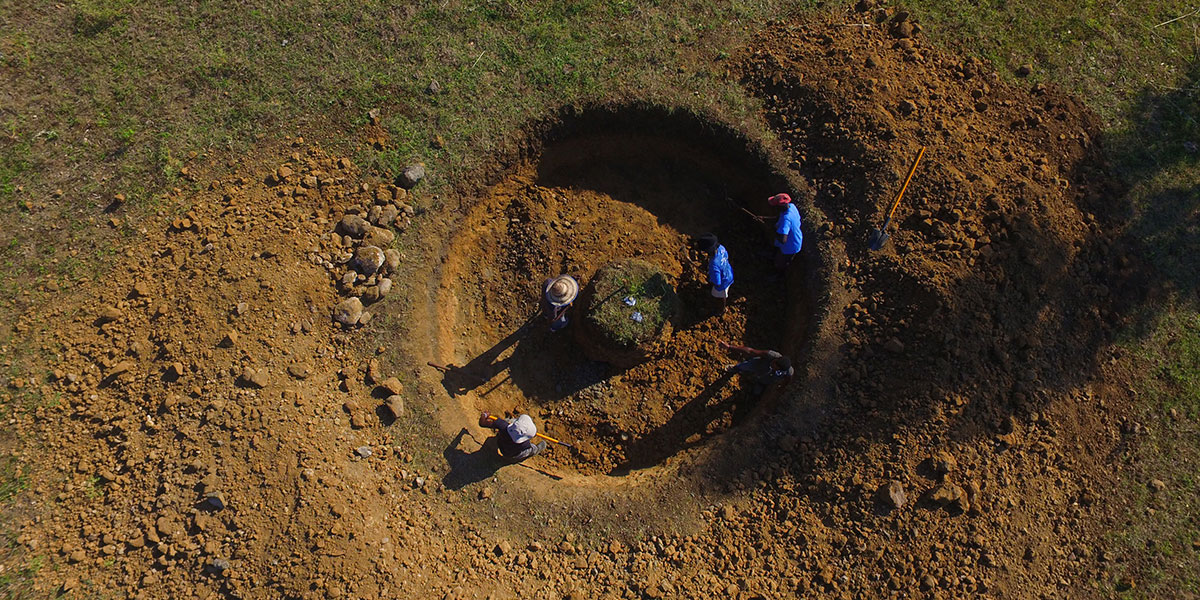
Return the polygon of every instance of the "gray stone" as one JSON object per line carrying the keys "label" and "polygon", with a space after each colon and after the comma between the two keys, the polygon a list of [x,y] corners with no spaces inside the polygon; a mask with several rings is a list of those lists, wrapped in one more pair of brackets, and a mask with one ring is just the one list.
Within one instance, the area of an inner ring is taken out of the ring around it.
{"label": "gray stone", "polygon": [[401,255],[399,251],[395,249],[389,249],[385,251],[384,272],[389,274],[393,273],[398,269],[401,259]]}
{"label": "gray stone", "polygon": [[378,281],[377,286],[379,293],[381,297],[389,293],[392,286],[392,280],[389,278],[382,278]]}
{"label": "gray stone", "polygon": [[397,394],[393,394],[386,399],[386,406],[394,418],[399,419],[403,414],[405,409],[403,397]]}
{"label": "gray stone", "polygon": [[352,268],[365,275],[371,275],[378,271],[380,267],[384,264],[385,258],[383,250],[375,246],[365,246],[360,248],[356,251],[352,265]]}
{"label": "gray stone", "polygon": [[901,509],[907,502],[907,498],[903,483],[893,480],[886,485],[880,488],[880,496],[888,508],[893,509]]}
{"label": "gray stone", "polygon": [[368,446],[361,446],[356,449],[356,454],[362,458],[366,458],[371,457],[373,453],[372,449]]}
{"label": "gray stone", "polygon": [[211,561],[209,566],[211,571],[218,573],[222,573],[232,567],[230,563],[227,559],[217,558]]}
{"label": "gray stone", "polygon": [[224,497],[222,493],[218,491],[214,491],[205,494],[205,501],[208,507],[214,510],[223,510],[227,505]]}
{"label": "gray stone", "polygon": [[411,189],[417,185],[426,175],[424,164],[418,163],[417,164],[406,166],[397,178],[397,185],[405,189]]}
{"label": "gray stone", "polygon": [[351,297],[343,301],[337,305],[334,310],[333,317],[336,322],[348,327],[357,324],[360,320],[363,314],[363,305],[360,299],[356,297]]}
{"label": "gray stone", "polygon": [[357,215],[345,215],[339,224],[339,230],[344,234],[356,238],[360,238],[367,233],[370,225],[365,219]]}
{"label": "gray stone", "polygon": [[389,227],[400,213],[400,210],[394,205],[388,204],[381,209],[378,221],[376,223],[377,226],[384,227]]}
{"label": "gray stone", "polygon": [[376,227],[372,227],[364,237],[363,243],[372,246],[385,247],[390,245],[395,238],[395,233],[388,228]]}

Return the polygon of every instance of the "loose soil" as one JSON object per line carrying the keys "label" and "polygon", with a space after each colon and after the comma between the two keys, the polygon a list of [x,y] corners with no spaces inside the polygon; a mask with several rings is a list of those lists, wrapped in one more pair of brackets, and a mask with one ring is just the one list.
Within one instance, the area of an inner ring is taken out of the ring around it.
{"label": "loose soil", "polygon": [[[1094,117],[1080,102],[1045,86],[1014,87],[984,67],[926,46],[907,16],[865,13],[875,28],[812,22],[773,25],[728,68],[758,100],[778,147],[718,122],[650,107],[602,108],[533,125],[528,148],[484,193],[427,199],[362,175],[348,162],[304,142],[246,163],[209,165],[201,191],[169,194],[170,213],[130,222],[144,237],[117,259],[108,278],[63,289],[59,301],[16,319],[14,326],[53,358],[51,381],[12,378],[8,384],[62,398],[11,424],[32,444],[21,456],[31,469],[19,542],[27,555],[47,557],[36,583],[42,591],[80,597],[372,598],[419,594],[450,598],[1083,597],[1104,595],[1114,583],[1102,538],[1116,511],[1103,492],[1137,428],[1121,425],[1127,407],[1108,337],[1129,308],[1115,300],[1141,298],[1140,265],[1123,240],[1119,190],[1107,174]],[[586,359],[568,335],[552,333],[536,316],[542,280],[565,271],[585,281],[602,265],[629,256],[652,262],[673,278],[685,310],[652,359],[623,372]],[[363,243],[334,232],[343,215],[396,207],[394,283],[364,327],[340,329],[329,316],[340,298],[380,279],[342,281],[348,250]],[[798,376],[783,396],[758,399],[725,375],[718,340],[778,349],[794,357]],[[502,465],[475,420],[478,410],[531,413],[543,431],[569,442],[517,466]],[[771,279],[769,230],[741,210],[765,214],[764,198],[786,188],[797,198],[807,223],[805,251],[784,278]],[[736,277],[730,310],[714,316],[691,236],[715,230],[728,246]],[[929,147],[883,252],[864,248],[920,144]],[[405,400],[398,419],[384,404],[393,395]],[[425,362],[462,365],[443,375]]]}

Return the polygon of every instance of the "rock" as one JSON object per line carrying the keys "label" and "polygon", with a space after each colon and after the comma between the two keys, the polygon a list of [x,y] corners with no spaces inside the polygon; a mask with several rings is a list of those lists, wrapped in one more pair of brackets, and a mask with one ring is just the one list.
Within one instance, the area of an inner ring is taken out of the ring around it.
{"label": "rock", "polygon": [[889,509],[901,509],[907,502],[907,498],[903,483],[893,480],[879,489],[879,497]]}
{"label": "rock", "polygon": [[493,491],[491,487],[485,486],[479,490],[478,494],[478,498],[481,500],[490,499],[493,495]]}
{"label": "rock", "polygon": [[120,319],[123,315],[123,311],[115,307],[108,307],[103,309],[99,315],[97,321],[101,324],[112,322]]}
{"label": "rock", "polygon": [[352,266],[357,271],[368,276],[377,272],[384,262],[384,253],[379,247],[368,245],[359,248],[355,253]]}
{"label": "rock", "polygon": [[350,214],[352,215],[345,215],[339,223],[338,228],[343,234],[356,238],[362,238],[368,231],[371,226],[366,220],[359,216]]}
{"label": "rock", "polygon": [[957,464],[953,456],[944,451],[940,451],[931,458],[931,466],[936,473],[943,475],[951,472],[956,468]]}
{"label": "rock", "polygon": [[224,348],[233,348],[237,343],[239,335],[236,331],[229,330],[221,340],[218,345]]}
{"label": "rock", "polygon": [[363,291],[361,298],[365,304],[371,304],[379,301],[383,297],[378,287],[376,286],[370,286]]}
{"label": "rock", "polygon": [[292,176],[294,173],[293,169],[285,165],[281,165],[283,166],[278,167],[276,172],[276,176],[279,181],[283,181]]}
{"label": "rock", "polygon": [[373,453],[372,449],[368,446],[361,446],[356,448],[355,452],[358,456],[362,458],[366,458],[371,457]]}
{"label": "rock", "polygon": [[948,483],[944,483],[933,489],[929,496],[930,501],[935,505],[939,507],[944,507],[949,510],[956,510],[962,512],[967,512],[970,507],[965,490],[959,486]]}
{"label": "rock", "polygon": [[904,345],[898,338],[892,337],[884,344],[884,349],[891,353],[898,354],[903,353],[905,349]]}
{"label": "rock", "polygon": [[243,384],[258,388],[265,388],[269,381],[268,373],[266,369],[258,369],[251,367],[246,367],[241,374],[241,380]]}
{"label": "rock", "polygon": [[393,418],[398,419],[404,414],[404,401],[402,395],[395,394],[388,397],[386,401],[386,407],[392,413]]}
{"label": "rock", "polygon": [[400,213],[399,209],[395,205],[389,204],[382,207],[378,219],[375,224],[380,227],[390,227]]}
{"label": "rock", "polygon": [[135,364],[131,361],[121,361],[109,367],[107,377],[114,377],[133,370]]}
{"label": "rock", "polygon": [[512,546],[507,540],[497,543],[494,549],[495,556],[503,556],[512,552]]}
{"label": "rock", "polygon": [[379,294],[381,297],[386,295],[390,290],[392,286],[392,280],[389,278],[381,278],[378,283],[376,287],[378,288]]}
{"label": "rock", "polygon": [[372,246],[387,247],[395,240],[395,233],[389,229],[380,227],[371,227],[363,238],[363,243]]}
{"label": "rock", "polygon": [[728,522],[736,520],[737,516],[737,512],[735,508],[731,505],[726,505],[722,508],[721,513],[722,519]]}
{"label": "rock", "polygon": [[390,394],[388,395],[398,395],[403,393],[404,389],[403,384],[395,377],[390,377],[381,382],[380,386]]}
{"label": "rock", "polygon": [[228,559],[218,558],[214,558],[209,564],[210,571],[219,574],[223,573],[232,567]]}
{"label": "rock", "polygon": [[871,10],[876,6],[874,0],[859,0],[855,6],[855,10],[859,12],[867,12]]}
{"label": "rock", "polygon": [[365,326],[372,320],[374,315],[368,311],[364,311],[362,315],[359,320],[359,325]]}
{"label": "rock", "polygon": [[173,379],[177,379],[183,376],[187,369],[179,362],[173,362],[168,367],[166,372],[167,376]]}
{"label": "rock", "polygon": [[69,554],[68,560],[73,563],[78,563],[83,562],[86,558],[86,553],[81,549],[76,549]]}
{"label": "rock", "polygon": [[336,322],[348,327],[355,325],[359,322],[363,313],[363,305],[360,299],[356,297],[351,297],[343,301],[337,305],[334,310],[333,317]]}
{"label": "rock", "polygon": [[891,28],[890,32],[893,37],[901,39],[911,38],[913,34],[913,27],[912,23],[906,20],[904,21],[895,23]]}
{"label": "rock", "polygon": [[150,287],[148,282],[144,281],[139,281],[134,284],[131,294],[131,297],[148,297],[150,294]]}
{"label": "rock", "polygon": [[1032,70],[1032,65],[1027,63],[1018,67],[1015,72],[1015,75],[1022,78],[1027,77],[1031,74]]}
{"label": "rock", "polygon": [[395,272],[399,266],[401,258],[400,251],[393,249],[389,249],[385,251],[384,272],[390,274]]}
{"label": "rock", "polygon": [[205,493],[205,502],[208,507],[214,510],[223,510],[227,505],[224,497],[222,493],[218,491]]}
{"label": "rock", "polygon": [[310,374],[310,370],[307,366],[297,363],[293,363],[286,368],[289,375],[296,379],[302,380],[307,378]]}
{"label": "rock", "polygon": [[351,413],[350,423],[352,428],[357,429],[361,429],[366,427],[370,424],[366,416],[362,411]]}
{"label": "rock", "polygon": [[1166,483],[1159,479],[1152,479],[1148,485],[1150,489],[1154,492],[1163,492],[1166,488]]}
{"label": "rock", "polygon": [[419,163],[405,167],[397,178],[396,184],[406,190],[411,189],[417,185],[426,175],[424,164]]}
{"label": "rock", "polygon": [[157,534],[163,538],[168,538],[183,533],[183,528],[179,520],[166,515],[160,517],[156,520],[155,527]]}

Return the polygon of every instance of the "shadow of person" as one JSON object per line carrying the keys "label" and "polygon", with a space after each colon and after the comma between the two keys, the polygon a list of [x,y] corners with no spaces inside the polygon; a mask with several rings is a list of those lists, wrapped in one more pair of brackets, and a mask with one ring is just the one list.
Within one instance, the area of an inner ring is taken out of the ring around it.
{"label": "shadow of person", "polygon": [[512,347],[531,330],[531,328],[538,320],[540,313],[533,313],[515,330],[496,343],[492,347],[470,360],[466,365],[458,366],[449,365],[443,372],[442,385],[452,398],[471,391],[485,384],[498,374],[508,369],[511,357],[499,358],[505,351]]}
{"label": "shadow of person", "polygon": [[[485,480],[494,475],[499,468],[507,464],[499,454],[495,437],[490,437],[480,444],[464,426],[444,451],[443,455],[451,470],[443,477],[442,484],[449,489],[458,490],[470,484]],[[468,437],[480,447],[473,452],[468,452],[462,449],[464,437]]]}
{"label": "shadow of person", "polygon": [[[745,393],[737,392],[725,400],[710,404],[722,388],[731,381],[736,373],[728,369],[718,378],[709,384],[695,397],[678,410],[666,423],[633,441],[629,446],[626,453],[628,460],[608,473],[614,476],[624,476],[633,471],[656,465],[679,451],[700,444],[707,436],[703,434],[708,424],[726,411],[729,402],[738,402],[751,405],[755,402],[744,403]],[[742,412],[750,407],[737,405],[735,409],[735,423]],[[688,440],[698,432],[701,436],[690,444]]]}

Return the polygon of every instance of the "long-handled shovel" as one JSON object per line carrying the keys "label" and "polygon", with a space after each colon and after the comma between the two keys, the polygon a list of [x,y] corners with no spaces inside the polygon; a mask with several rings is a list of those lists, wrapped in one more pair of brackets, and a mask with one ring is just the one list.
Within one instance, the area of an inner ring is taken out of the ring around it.
{"label": "long-handled shovel", "polygon": [[886,219],[879,229],[875,229],[869,234],[868,243],[870,250],[875,251],[880,250],[889,238],[887,231],[888,225],[906,190],[925,151],[925,147],[922,146],[912,166],[904,184],[893,204]]}

